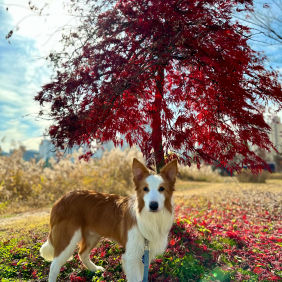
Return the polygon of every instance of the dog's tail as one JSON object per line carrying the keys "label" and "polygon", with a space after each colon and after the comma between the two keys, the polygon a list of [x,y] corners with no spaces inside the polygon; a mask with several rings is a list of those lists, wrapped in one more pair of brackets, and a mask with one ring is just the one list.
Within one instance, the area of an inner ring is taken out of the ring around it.
{"label": "dog's tail", "polygon": [[52,261],[54,258],[54,248],[50,240],[50,239],[49,237],[45,243],[44,243],[40,249],[40,253],[41,257],[42,257],[47,261]]}

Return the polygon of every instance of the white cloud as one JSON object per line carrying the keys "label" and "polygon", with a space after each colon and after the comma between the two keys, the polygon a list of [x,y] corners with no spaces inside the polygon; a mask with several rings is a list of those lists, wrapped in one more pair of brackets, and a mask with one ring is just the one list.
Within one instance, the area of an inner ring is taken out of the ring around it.
{"label": "white cloud", "polygon": [[8,129],[4,131],[0,131],[1,140],[5,136],[4,140],[0,144],[1,149],[6,152],[15,147],[17,147],[21,144],[18,140],[24,140],[28,137],[26,137],[26,132],[29,128],[30,127],[26,124],[21,123],[18,119],[13,121],[11,120],[7,122]]}
{"label": "white cloud", "polygon": [[[28,4],[29,0],[0,0],[0,12],[5,13],[0,22],[2,33],[5,28],[5,34],[1,34],[0,43],[0,48],[6,52],[1,59],[0,74],[1,78],[0,83],[0,109],[1,111],[0,138],[6,137],[4,141],[0,145],[4,151],[9,151],[12,147],[12,139],[17,145],[21,144],[24,145],[29,149],[38,149],[45,129],[50,126],[50,121],[35,119],[40,109],[39,103],[34,101],[34,97],[40,89],[40,87],[50,81],[51,69],[48,68],[45,59],[37,60],[47,56],[51,50],[60,50],[62,47],[59,41],[63,32],[53,33],[58,29],[70,21],[75,24],[74,19],[67,15],[67,9],[63,9],[63,5],[62,1],[47,0],[37,0],[31,2],[39,7],[43,7],[45,3],[50,4],[48,8],[44,10],[43,14],[50,14],[50,17],[42,16],[43,17],[35,16],[28,8]],[[11,39],[11,46],[4,39],[5,35],[18,24],[19,30],[15,31]],[[8,12],[3,10],[8,7]]]}
{"label": "white cloud", "polygon": [[20,29],[14,33],[24,38],[31,38],[35,40],[37,49],[41,54],[48,55],[50,50],[57,50],[61,48],[60,40],[62,32],[54,32],[67,24],[75,26],[77,24],[76,19],[67,13],[67,8],[63,8],[64,3],[68,4],[68,2],[49,0],[33,0],[31,3],[40,8],[44,6],[46,2],[49,6],[44,9],[42,15],[40,17],[30,10],[29,11],[28,0],[13,0],[12,5],[10,0],[0,0],[3,5],[9,7],[8,13],[12,16],[12,22],[10,25],[10,30],[16,26]]}

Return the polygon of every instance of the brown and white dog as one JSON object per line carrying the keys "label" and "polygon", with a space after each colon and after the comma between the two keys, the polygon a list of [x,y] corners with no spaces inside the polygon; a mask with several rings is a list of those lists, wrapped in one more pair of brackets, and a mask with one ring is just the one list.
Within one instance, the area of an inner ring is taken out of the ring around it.
{"label": "brown and white dog", "polygon": [[125,248],[125,252],[121,259],[128,282],[138,282],[142,281],[144,266],[142,262],[142,257],[144,250],[145,238],[149,241],[150,253],[149,261],[165,251],[168,239],[168,235],[174,220],[173,194],[177,171],[177,161],[173,160],[162,169],[159,175],[152,175],[138,160],[134,158],[132,168],[136,194],[131,197],[123,197],[111,194],[97,193],[93,191],[79,190],[69,192],[56,202],[52,209],[50,221],[51,229],[48,239],[42,246],[40,250],[41,256],[47,260],[53,260],[50,269],[49,282],[55,282],[61,268],[72,255],[78,243],[80,248],[79,255],[82,262],[90,271],[104,270],[103,268],[94,264],[89,257],[90,252],[98,243],[102,236],[113,240]]}

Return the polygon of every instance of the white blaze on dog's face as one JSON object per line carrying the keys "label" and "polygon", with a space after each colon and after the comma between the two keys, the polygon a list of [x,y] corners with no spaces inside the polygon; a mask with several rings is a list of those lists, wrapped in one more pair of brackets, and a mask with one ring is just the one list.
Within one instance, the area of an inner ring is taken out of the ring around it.
{"label": "white blaze on dog's face", "polygon": [[178,161],[174,160],[168,164],[161,170],[160,175],[150,175],[148,171],[143,164],[142,164],[136,159],[134,158],[132,168],[133,174],[133,178],[136,188],[137,195],[138,207],[140,213],[144,207],[148,212],[158,212],[165,208],[169,211],[172,212],[171,200],[177,173],[177,162]]}
{"label": "white blaze on dog's face", "polygon": [[147,190],[143,198],[144,200],[146,209],[151,212],[157,212],[161,211],[164,207],[165,197],[163,191],[164,193],[164,181],[161,176],[157,175],[150,175],[144,180],[146,181],[148,185],[142,189]]}

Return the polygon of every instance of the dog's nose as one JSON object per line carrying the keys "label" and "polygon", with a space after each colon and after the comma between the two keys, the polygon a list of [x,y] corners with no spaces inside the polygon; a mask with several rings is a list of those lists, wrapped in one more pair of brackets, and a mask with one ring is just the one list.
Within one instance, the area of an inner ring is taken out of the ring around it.
{"label": "dog's nose", "polygon": [[149,206],[150,210],[155,211],[158,209],[158,202],[150,202]]}

